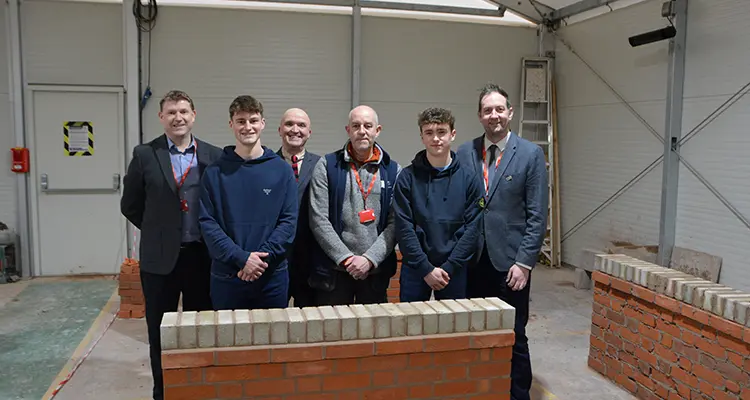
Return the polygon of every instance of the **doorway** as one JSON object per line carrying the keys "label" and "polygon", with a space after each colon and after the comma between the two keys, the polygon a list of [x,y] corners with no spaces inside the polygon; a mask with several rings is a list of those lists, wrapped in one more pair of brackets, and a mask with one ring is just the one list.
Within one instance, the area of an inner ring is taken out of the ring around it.
{"label": "doorway", "polygon": [[119,207],[122,177],[124,173],[124,95],[122,87],[86,87],[29,85],[27,92],[27,133],[32,160],[30,175],[31,221],[34,276],[57,276],[87,274],[116,274],[126,251],[126,224]]}

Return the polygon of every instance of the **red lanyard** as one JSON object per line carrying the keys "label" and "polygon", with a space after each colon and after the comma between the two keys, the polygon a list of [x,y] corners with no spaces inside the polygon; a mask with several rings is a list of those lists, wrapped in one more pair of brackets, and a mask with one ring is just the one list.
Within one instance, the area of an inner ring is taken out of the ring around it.
{"label": "red lanyard", "polygon": [[[482,159],[483,163],[483,177],[485,188],[485,192],[489,194],[489,181],[487,165],[486,158],[486,148],[483,147]],[[501,161],[504,151],[501,151],[496,160],[494,168],[497,169]]]}
{"label": "red lanyard", "polygon": [[191,168],[197,152],[197,142],[193,142],[194,148],[194,150],[189,164],[185,171],[184,171],[180,180],[178,181],[175,175],[176,173],[175,168],[174,170],[174,165],[172,165],[173,175],[174,178],[177,185],[177,189],[179,190],[184,183],[189,172]]}
{"label": "red lanyard", "polygon": [[367,192],[365,193],[363,185],[358,172],[353,162],[351,167],[354,174],[361,193],[363,197],[363,203],[366,210],[366,202],[367,198],[371,192],[375,183],[377,179],[377,171],[373,176],[368,188]]}

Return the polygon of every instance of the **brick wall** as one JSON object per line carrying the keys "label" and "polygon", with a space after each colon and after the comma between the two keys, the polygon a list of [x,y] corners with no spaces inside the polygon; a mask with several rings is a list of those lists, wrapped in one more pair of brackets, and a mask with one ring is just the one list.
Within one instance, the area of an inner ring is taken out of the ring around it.
{"label": "brick wall", "polygon": [[397,270],[394,276],[391,277],[389,287],[387,293],[388,297],[388,301],[392,303],[398,303],[400,300],[400,277],[402,261],[402,254],[398,250],[396,251],[397,257]]}
{"label": "brick wall", "polygon": [[163,349],[162,354],[166,399],[259,399],[308,400],[321,399],[356,400],[437,398],[444,399],[475,399],[498,400],[509,399],[511,353],[514,340],[513,325],[515,310],[497,298],[471,300],[328,307],[222,311],[167,313],[161,328]]}
{"label": "brick wall", "polygon": [[145,303],[141,285],[139,263],[137,259],[126,258],[121,267],[119,278],[119,282],[118,293],[120,297],[120,308],[118,312],[118,317],[123,319],[136,318],[144,318],[145,314]]}
{"label": "brick wall", "polygon": [[641,399],[750,399],[750,294],[745,293],[673,270],[621,255],[597,255],[597,270],[592,277],[595,282],[589,357],[588,365]]}

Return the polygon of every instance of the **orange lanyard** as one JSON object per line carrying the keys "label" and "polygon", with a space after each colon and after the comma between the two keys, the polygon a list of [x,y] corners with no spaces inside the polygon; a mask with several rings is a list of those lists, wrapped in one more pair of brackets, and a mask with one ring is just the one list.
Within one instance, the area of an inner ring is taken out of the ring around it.
{"label": "orange lanyard", "polygon": [[179,190],[184,183],[189,172],[191,168],[197,152],[197,142],[193,142],[194,148],[194,150],[189,164],[185,171],[184,171],[180,180],[178,181],[176,177],[176,172],[174,168],[174,164],[173,166],[172,164],[173,176],[177,185],[177,189]]}
{"label": "orange lanyard", "polygon": [[365,193],[363,185],[359,174],[353,162],[351,167],[354,174],[361,193],[363,197],[363,205],[366,210],[366,202],[367,198],[371,192],[375,183],[377,179],[377,171],[373,176],[368,188],[367,192]]}
{"label": "orange lanyard", "polygon": [[[483,178],[485,187],[485,191],[488,195],[489,191],[489,180],[487,164],[486,159],[486,148],[483,147],[482,159],[483,163]],[[494,168],[497,169],[501,161],[504,151],[501,151],[496,160]]]}

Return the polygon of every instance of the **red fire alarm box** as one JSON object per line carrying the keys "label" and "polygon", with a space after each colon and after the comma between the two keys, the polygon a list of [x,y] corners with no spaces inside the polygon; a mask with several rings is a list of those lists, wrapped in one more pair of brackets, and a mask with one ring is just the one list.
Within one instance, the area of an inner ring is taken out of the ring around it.
{"label": "red fire alarm box", "polygon": [[17,147],[11,149],[12,155],[12,171],[18,173],[25,173],[29,171],[29,152],[28,148],[21,148]]}

